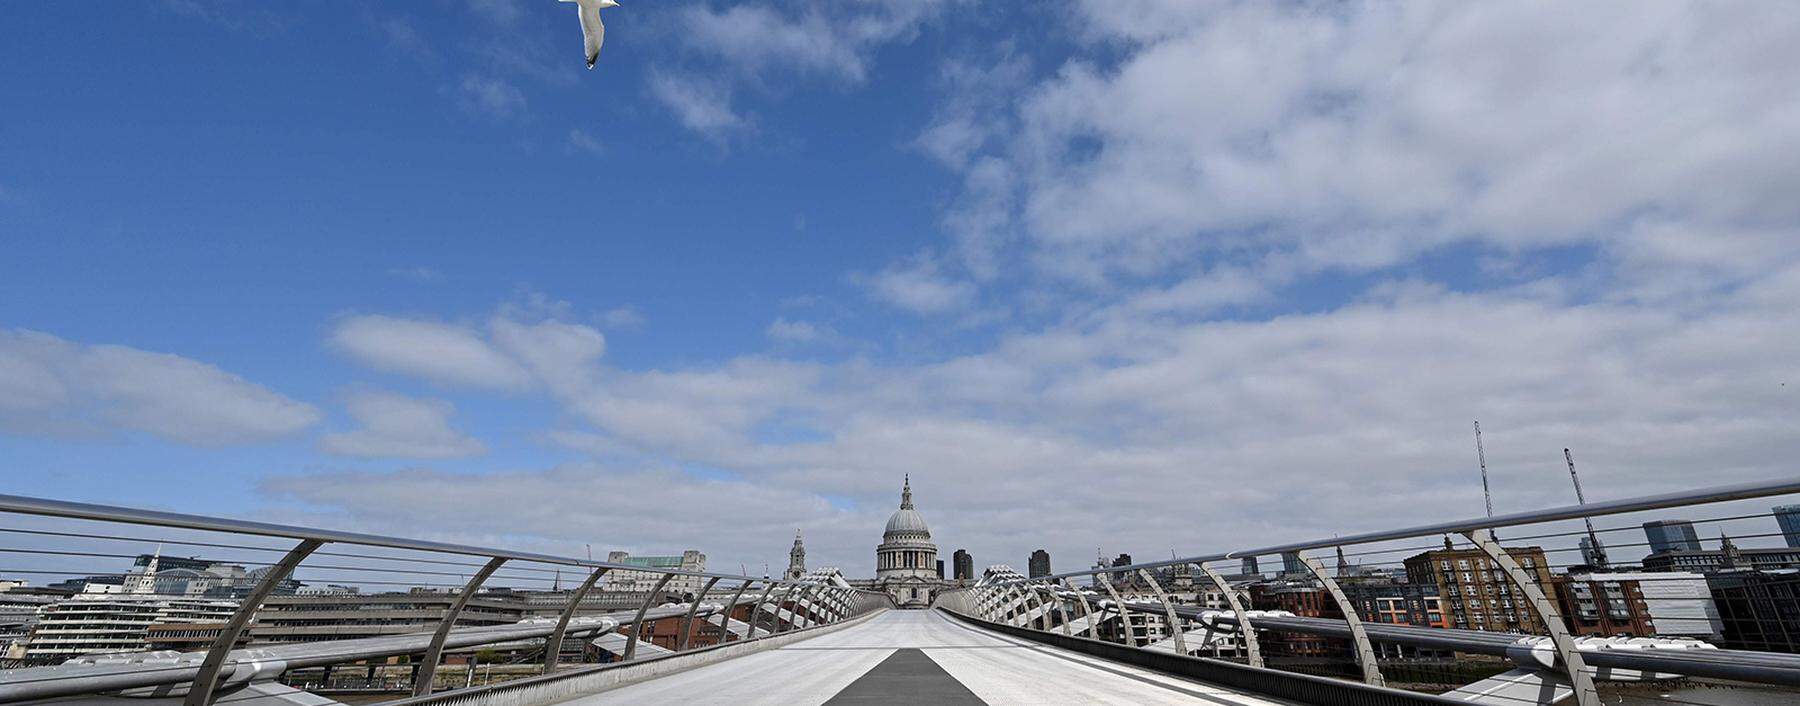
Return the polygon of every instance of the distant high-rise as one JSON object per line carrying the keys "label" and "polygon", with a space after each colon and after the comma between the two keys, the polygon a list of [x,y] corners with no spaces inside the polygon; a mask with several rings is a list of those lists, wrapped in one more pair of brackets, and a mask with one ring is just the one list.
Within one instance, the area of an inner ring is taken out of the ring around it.
{"label": "distant high-rise", "polygon": [[1800,505],[1786,505],[1773,508],[1773,512],[1783,534],[1786,546],[1793,548],[1800,548]]}
{"label": "distant high-rise", "polygon": [[945,576],[945,565],[942,559],[935,560],[936,575],[938,579],[943,579]]}
{"label": "distant high-rise", "polygon": [[1050,557],[1047,551],[1043,549],[1037,549],[1030,556],[1028,563],[1028,574],[1030,578],[1037,578],[1052,574]]}
{"label": "distant high-rise", "polygon": [[1684,520],[1664,520],[1644,523],[1643,526],[1652,554],[1674,551],[1701,551],[1701,546],[1692,523]]}
{"label": "distant high-rise", "polygon": [[[1127,566],[1133,563],[1132,557],[1128,554],[1122,553],[1111,561],[1111,566],[1116,567]],[[1118,571],[1120,572],[1112,572],[1112,578],[1115,582],[1128,580],[1129,572]]]}
{"label": "distant high-rise", "polygon": [[953,578],[957,580],[972,580],[976,579],[973,568],[972,556],[964,549],[958,549],[953,554]]}
{"label": "distant high-rise", "polygon": [[1296,574],[1294,575],[1309,573],[1298,552],[1283,552],[1281,556],[1284,574]]}
{"label": "distant high-rise", "polygon": [[1241,564],[1241,569],[1240,573],[1244,575],[1260,575],[1258,558],[1253,556],[1242,557]]}

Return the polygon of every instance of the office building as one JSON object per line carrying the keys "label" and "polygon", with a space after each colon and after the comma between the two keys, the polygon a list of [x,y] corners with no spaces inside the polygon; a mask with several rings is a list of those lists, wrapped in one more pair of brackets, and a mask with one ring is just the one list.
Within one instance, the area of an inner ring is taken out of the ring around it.
{"label": "office building", "polygon": [[[606,562],[617,564],[670,571],[705,572],[706,555],[698,551],[690,549],[677,556],[634,556],[622,551],[610,551]],[[665,574],[654,571],[639,571],[615,569],[602,576],[601,586],[604,591],[646,593],[653,589]],[[676,595],[696,595],[706,582],[702,577],[677,575],[670,579],[662,590],[666,593]]]}
{"label": "office building", "polygon": [[1800,505],[1785,505],[1773,507],[1773,514],[1780,528],[1786,546],[1792,548],[1800,548]]}
{"label": "office building", "polygon": [[1596,573],[1555,577],[1550,585],[1545,587],[1546,595],[1556,602],[1566,627],[1574,636],[1620,636],[1647,637],[1657,634],[1641,591],[1641,582],[1633,579],[1620,579],[1610,574]]}
{"label": "office building", "polygon": [[1030,578],[1036,578],[1050,575],[1052,573],[1050,557],[1047,551],[1043,549],[1036,549],[1030,556],[1028,563],[1028,570]]}
{"label": "office building", "polygon": [[1245,576],[1259,576],[1261,572],[1259,568],[1258,558],[1253,556],[1241,558],[1241,566],[1240,573]]}
{"label": "office building", "polygon": [[142,651],[148,649],[147,629],[154,624],[197,623],[222,623],[230,618],[237,606],[236,602],[165,597],[150,595],[90,594],[43,606],[24,646],[23,657],[28,664],[54,664],[79,655],[105,653]]}
{"label": "office building", "polygon": [[1800,570],[1783,569],[1770,571],[1732,571],[1709,575],[1707,580],[1723,626],[1723,635],[1719,646],[1729,649],[1800,653],[1800,587]]}
{"label": "office building", "polygon": [[953,554],[953,579],[960,581],[970,581],[976,578],[973,566],[972,556],[964,549],[958,549]]}
{"label": "office building", "polygon": [[1647,571],[1677,571],[1701,574],[1707,574],[1731,568],[1764,569],[1800,568],[1800,548],[1759,548],[1743,549],[1734,547],[1730,550],[1712,550],[1676,551],[1651,554],[1643,559],[1642,566]]}
{"label": "office building", "polygon": [[1684,520],[1663,520],[1643,523],[1643,528],[1649,544],[1651,554],[1655,554],[1680,551],[1700,551],[1701,547],[1692,523]]}
{"label": "office building", "polygon": [[1706,577],[1697,573],[1674,572],[1635,572],[1575,573],[1567,578],[1576,581],[1606,580],[1636,583],[1635,593],[1641,601],[1656,635],[1664,637],[1691,637],[1711,642],[1719,640],[1723,628]]}
{"label": "office building", "polygon": [[[1409,584],[1429,584],[1437,586],[1448,610],[1452,627],[1499,632],[1543,632],[1542,624],[1522,595],[1517,594],[1504,572],[1480,549],[1454,549],[1446,539],[1446,549],[1426,552],[1404,559]],[[1505,548],[1506,553],[1541,586],[1549,587],[1551,575],[1542,547],[1530,546]]]}
{"label": "office building", "polygon": [[1301,559],[1300,555],[1296,552],[1284,552],[1281,554],[1282,566],[1282,573],[1286,575],[1309,575],[1310,573]]}

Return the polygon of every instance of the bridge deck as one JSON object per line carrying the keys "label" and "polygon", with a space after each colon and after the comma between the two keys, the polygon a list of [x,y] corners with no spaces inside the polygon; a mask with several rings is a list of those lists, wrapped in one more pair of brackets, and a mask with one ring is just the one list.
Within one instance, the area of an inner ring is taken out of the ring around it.
{"label": "bridge deck", "polygon": [[595,706],[626,703],[859,705],[925,703],[941,706],[1065,703],[1074,704],[1232,704],[1267,705],[1283,703],[1207,684],[1159,674],[972,628],[932,611],[890,611],[858,626],[779,648],[565,702],[566,706]]}

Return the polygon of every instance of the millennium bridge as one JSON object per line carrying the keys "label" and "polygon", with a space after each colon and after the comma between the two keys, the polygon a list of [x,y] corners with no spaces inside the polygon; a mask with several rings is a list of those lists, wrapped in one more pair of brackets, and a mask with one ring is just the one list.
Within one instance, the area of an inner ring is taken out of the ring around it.
{"label": "millennium bridge", "polygon": [[[146,544],[193,548],[260,569],[213,621],[196,623],[190,649],[83,654],[48,664],[12,659],[0,671],[0,703],[218,704],[530,706],[565,703],[884,704],[1427,704],[1800,703],[1800,655],[1720,647],[1660,618],[1658,635],[1629,637],[1578,634],[1564,613],[1588,608],[1554,600],[1550,568],[1607,564],[1597,547],[1626,548],[1637,521],[1679,515],[1692,524],[1725,528],[1768,516],[1766,499],[1800,492],[1799,479],[1721,487],[1454,521],[1029,578],[1002,571],[938,594],[929,610],[902,610],[887,596],[829,577],[777,578],[676,570],[496,548],[15,496],[0,496],[1,575],[70,574],[59,562],[135,557],[128,549]],[[1439,548],[1470,558],[1501,590],[1444,597],[1507,615],[1502,628],[1400,622],[1347,596],[1356,569]],[[423,629],[368,637],[298,620],[291,641],[254,640],[276,598],[299,569],[362,584],[426,587],[434,617]],[[1336,604],[1313,615],[1252,608],[1233,575],[1254,557],[1281,557]],[[485,596],[548,582],[542,612],[524,620],[498,622],[481,611]],[[589,594],[610,572],[632,572],[649,586],[636,605],[595,605]],[[1167,584],[1174,575],[1204,589],[1180,601]],[[1226,544],[1226,537],[1188,537],[1188,543]],[[1654,572],[1637,572],[1638,583],[1654,587]],[[1536,559],[1580,551],[1581,559]]]}

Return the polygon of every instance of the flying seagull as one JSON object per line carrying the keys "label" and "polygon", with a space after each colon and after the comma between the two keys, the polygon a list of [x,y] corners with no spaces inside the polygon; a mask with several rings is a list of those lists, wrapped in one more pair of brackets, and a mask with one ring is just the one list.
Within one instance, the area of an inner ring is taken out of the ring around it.
{"label": "flying seagull", "polygon": [[614,0],[558,0],[562,2],[575,2],[578,6],[578,13],[584,37],[584,45],[587,68],[591,70],[596,63],[604,38],[605,28],[600,16],[600,10],[621,5]]}

